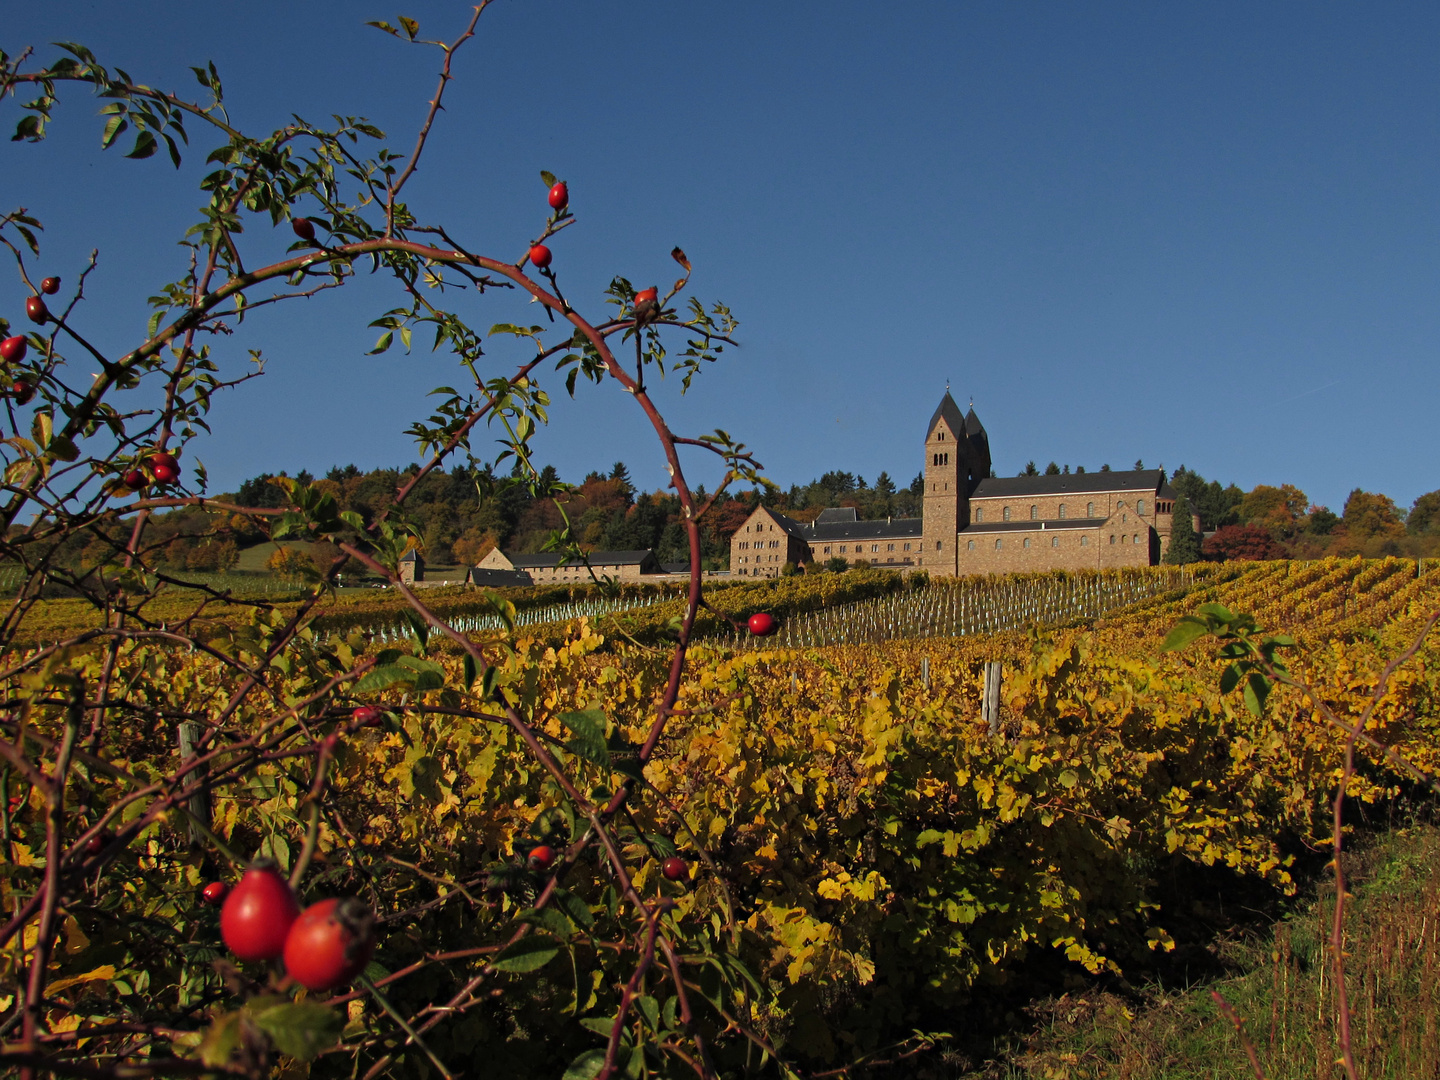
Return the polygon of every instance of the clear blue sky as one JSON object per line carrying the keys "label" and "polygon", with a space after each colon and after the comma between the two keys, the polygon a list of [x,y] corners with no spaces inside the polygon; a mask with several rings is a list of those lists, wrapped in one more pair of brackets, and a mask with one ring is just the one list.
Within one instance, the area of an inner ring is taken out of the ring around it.
{"label": "clear blue sky", "polygon": [[[438,218],[476,250],[516,259],[543,219],[542,167],[567,178],[580,222],[553,244],[567,294],[592,313],[610,276],[667,284],[675,243],[692,256],[697,294],[729,303],[740,318],[743,347],[698,379],[688,399],[661,395],[674,428],[694,435],[722,426],[749,444],[785,487],[833,468],[908,482],[922,466],[921,434],[948,379],[962,407],[973,397],[1003,475],[1037,463],[1188,466],[1241,487],[1290,481],[1336,510],[1353,487],[1391,494],[1402,507],[1440,484],[1440,334],[1440,123],[1440,5],[1315,3],[835,2],[627,3],[498,1],[462,55],[431,153],[408,194],[425,218]],[[427,36],[451,36],[469,13],[464,4],[104,2],[48,0],[7,10],[0,48],[75,39],[144,82],[198,92],[186,65],[216,62],[234,116],[252,132],[339,112],[369,116],[407,150],[434,83],[436,57],[364,27],[364,20],[413,15]],[[220,491],[264,470],[398,464],[416,459],[403,428],[426,407],[425,391],[459,376],[446,355],[365,357],[376,333],[365,325],[395,298],[365,282],[360,288],[264,314],[217,348],[232,371],[260,347],[270,374],[216,405],[216,435],[195,448]],[[73,279],[91,246],[102,260],[79,326],[117,353],[139,340],[153,286],[178,276],[184,252],[173,245],[198,204],[199,153],[178,174],[160,157],[137,164],[100,151],[94,100],[73,89],[61,103],[52,139],[40,147],[0,141],[0,203],[26,206],[48,225],[42,271]],[[540,454],[570,480],[622,458],[643,487],[664,484],[657,447],[630,400],[606,386],[571,404],[552,377],[557,403]],[[475,300],[467,311],[477,325],[532,319],[537,309]],[[289,237],[260,226],[246,235],[248,262],[281,253]],[[23,294],[12,275],[0,274],[0,309],[18,317]],[[691,481],[714,484],[714,469],[697,457]],[[496,370],[518,354],[496,343]]]}

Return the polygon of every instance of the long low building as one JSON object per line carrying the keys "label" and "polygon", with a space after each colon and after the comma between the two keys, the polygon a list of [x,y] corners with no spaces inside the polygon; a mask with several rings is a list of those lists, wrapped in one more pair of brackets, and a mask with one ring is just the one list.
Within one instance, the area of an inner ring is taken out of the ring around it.
{"label": "long low building", "polygon": [[[588,564],[576,562],[562,563],[559,553],[523,554],[507,554],[496,547],[470,571],[469,580],[471,584],[492,586],[531,584],[585,584],[596,578],[610,578],[624,582],[636,581],[657,582],[689,579],[689,564],[660,565],[652,549],[612,552],[596,551],[587,554]],[[702,576],[713,577],[718,572],[706,571]]]}

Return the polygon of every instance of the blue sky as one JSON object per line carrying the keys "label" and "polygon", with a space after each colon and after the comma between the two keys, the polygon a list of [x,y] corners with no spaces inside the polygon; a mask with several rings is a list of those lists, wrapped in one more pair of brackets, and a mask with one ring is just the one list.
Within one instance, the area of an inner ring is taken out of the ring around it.
{"label": "blue sky", "polygon": [[[1440,182],[1440,9],[1432,4],[1244,3],[630,3],[497,1],[461,55],[433,146],[408,195],[423,217],[439,220],[476,250],[515,259],[543,221],[542,167],[568,179],[579,223],[553,243],[566,292],[592,314],[613,274],[660,285],[673,279],[672,245],[690,253],[698,296],[726,301],[741,319],[741,347],[698,378],[688,398],[660,391],[672,427],[693,436],[721,426],[750,445],[785,487],[833,468],[908,482],[921,468],[923,427],[946,384],[985,421],[1001,475],[1026,463],[1181,465],[1243,487],[1290,482],[1337,510],[1352,487],[1388,493],[1403,506],[1440,485],[1437,448]],[[253,133],[334,113],[367,115],[407,150],[434,85],[437,58],[363,26],[365,19],[419,18],[424,36],[453,36],[469,13],[465,4],[88,2],[51,0],[7,12],[0,49],[74,39],[146,83],[199,92],[186,65],[216,62],[234,118]],[[355,289],[268,312],[217,347],[231,371],[256,347],[269,358],[268,375],[216,404],[215,436],[192,448],[220,491],[264,470],[400,464],[416,457],[403,429],[426,409],[426,391],[460,376],[447,355],[364,356],[394,295],[365,280]],[[100,152],[96,101],[72,88],[44,145],[0,142],[0,204],[27,207],[47,224],[42,271],[73,279],[92,246],[102,260],[77,323],[102,347],[120,352],[140,340],[149,293],[181,272],[183,251],[173,244],[193,218],[203,154],[192,153],[183,170]],[[539,454],[571,479],[623,459],[642,487],[664,484],[658,447],[633,404],[612,387],[592,388],[572,404],[551,377],[556,403]],[[476,297],[465,311],[477,325],[533,319],[536,309]],[[246,234],[247,262],[280,256],[289,237],[259,225]],[[0,310],[18,317],[24,292],[11,275],[0,275]],[[713,487],[715,469],[697,456],[688,473]],[[519,355],[498,341],[490,356],[497,372]]]}

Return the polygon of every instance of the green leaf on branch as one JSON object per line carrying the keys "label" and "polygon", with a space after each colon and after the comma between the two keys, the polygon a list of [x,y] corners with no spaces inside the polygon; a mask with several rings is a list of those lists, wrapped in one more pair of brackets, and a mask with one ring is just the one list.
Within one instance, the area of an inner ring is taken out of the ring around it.
{"label": "green leaf on branch", "polygon": [[497,955],[491,965],[494,970],[515,973],[526,973],[538,970],[550,962],[560,952],[560,943],[550,935],[540,934],[531,934],[514,943]]}
{"label": "green leaf on branch", "polygon": [[599,709],[557,714],[557,718],[574,736],[565,744],[570,751],[583,759],[606,768],[611,767],[611,757],[605,733],[606,723],[605,713]]}
{"label": "green leaf on branch", "polygon": [[604,1066],[606,1053],[604,1049],[593,1049],[584,1052],[574,1060],[563,1075],[562,1080],[591,1080],[598,1075]]}
{"label": "green leaf on branch", "polygon": [[255,1012],[253,1016],[256,1025],[270,1037],[280,1052],[302,1061],[310,1061],[338,1041],[345,1023],[344,1017],[334,1010],[312,1002],[292,1003],[287,1002]]}
{"label": "green leaf on branch", "polygon": [[1161,647],[1162,652],[1176,651],[1188,645],[1196,639],[1208,633],[1210,629],[1209,625],[1203,620],[1192,616],[1185,616],[1180,619],[1175,627],[1170,631]]}

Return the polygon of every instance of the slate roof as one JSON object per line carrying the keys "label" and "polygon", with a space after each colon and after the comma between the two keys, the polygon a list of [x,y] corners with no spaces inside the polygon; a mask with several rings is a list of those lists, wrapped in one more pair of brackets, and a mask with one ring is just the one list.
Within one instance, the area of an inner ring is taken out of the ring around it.
{"label": "slate roof", "polygon": [[868,540],[883,538],[916,538],[922,535],[922,518],[901,518],[882,521],[848,521],[821,524],[818,520],[812,525],[806,526],[802,536],[810,544],[861,539]]}
{"label": "slate roof", "polygon": [[[590,566],[637,565],[643,563],[652,557],[652,551],[648,549],[626,551],[596,551],[588,553],[587,558]],[[506,556],[516,569],[558,567],[561,555],[553,552],[536,554],[515,554]],[[573,561],[565,565],[580,567],[585,564]]]}
{"label": "slate roof", "polygon": [[988,460],[990,455],[988,443],[988,436],[972,406],[965,417],[965,433],[968,439],[984,459]]}
{"label": "slate roof", "polygon": [[966,433],[966,421],[947,389],[926,430],[927,436],[935,430],[938,421],[943,418],[954,434],[959,435]]}
{"label": "slate roof", "polygon": [[970,495],[971,499],[1072,494],[1091,494],[1107,492],[1140,492],[1159,493],[1164,477],[1163,470],[1152,470],[1079,473],[1044,476],[996,477],[982,479]]}
{"label": "slate roof", "polygon": [[815,520],[815,524],[828,524],[842,522],[855,522],[858,518],[856,507],[835,507],[822,509]]}

